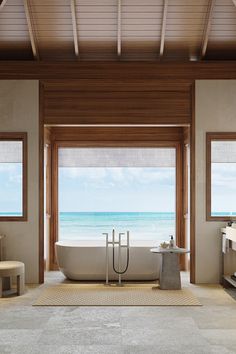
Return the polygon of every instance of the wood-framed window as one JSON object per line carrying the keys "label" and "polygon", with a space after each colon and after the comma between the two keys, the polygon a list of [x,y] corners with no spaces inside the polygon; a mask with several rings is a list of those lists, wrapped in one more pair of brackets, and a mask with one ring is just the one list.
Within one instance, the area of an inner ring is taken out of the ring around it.
{"label": "wood-framed window", "polygon": [[23,132],[0,132],[0,221],[27,221],[27,133]]}
{"label": "wood-framed window", "polygon": [[[175,150],[175,190],[174,194],[175,202],[175,227],[176,243],[181,247],[185,247],[185,242],[183,236],[183,175],[182,146],[182,129],[180,132],[177,127],[166,130],[166,128],[146,128],[144,129],[116,127],[117,128],[79,128],[78,130],[70,128],[63,129],[57,128],[52,129],[52,211],[51,224],[50,247],[50,269],[57,269],[55,254],[55,242],[58,241],[58,234],[60,222],[59,219],[59,197],[60,193],[59,188],[59,167],[60,163],[59,158],[59,152],[61,148],[71,149],[74,148],[84,149],[97,148],[122,148],[126,149],[133,148],[150,148],[148,149],[169,148]],[[161,135],[165,132],[167,132],[169,140]],[[172,138],[171,133],[177,135]]]}
{"label": "wood-framed window", "polygon": [[207,133],[206,136],[206,221],[225,221],[236,220],[236,145],[236,133]]}

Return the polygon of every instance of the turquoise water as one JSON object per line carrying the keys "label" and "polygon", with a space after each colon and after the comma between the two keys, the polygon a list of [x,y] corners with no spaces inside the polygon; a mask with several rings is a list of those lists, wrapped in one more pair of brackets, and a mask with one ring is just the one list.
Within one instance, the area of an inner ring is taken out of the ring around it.
{"label": "turquoise water", "polygon": [[102,233],[107,232],[111,235],[112,228],[115,228],[116,232],[125,232],[129,229],[131,240],[154,240],[159,242],[169,240],[169,235],[175,235],[175,213],[149,212],[72,212],[61,212],[59,220],[59,240],[87,240],[102,239]]}
{"label": "turquoise water", "polygon": [[22,216],[22,213],[18,212],[0,212],[0,216]]}
{"label": "turquoise water", "polygon": [[230,216],[234,217],[236,216],[236,212],[212,212],[212,216],[225,216],[230,217]]}

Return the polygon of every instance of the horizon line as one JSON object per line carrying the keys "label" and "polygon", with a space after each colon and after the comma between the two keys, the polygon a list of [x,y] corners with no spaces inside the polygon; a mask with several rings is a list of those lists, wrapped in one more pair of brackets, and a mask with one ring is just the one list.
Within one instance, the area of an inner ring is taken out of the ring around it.
{"label": "horizon line", "polygon": [[175,213],[175,211],[61,211],[58,213]]}

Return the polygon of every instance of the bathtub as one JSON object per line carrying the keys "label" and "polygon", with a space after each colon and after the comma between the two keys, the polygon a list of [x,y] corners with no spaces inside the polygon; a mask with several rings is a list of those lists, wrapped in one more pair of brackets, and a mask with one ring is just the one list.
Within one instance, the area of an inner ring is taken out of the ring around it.
{"label": "bathtub", "polygon": [[[59,241],[55,243],[56,255],[59,268],[64,275],[69,279],[74,280],[103,281],[105,280],[105,266],[106,252],[105,241],[94,241]],[[130,258],[129,267],[126,274],[122,275],[122,280],[142,281],[145,280],[155,280],[159,278],[160,262],[160,255],[151,253],[149,249],[157,245],[152,241],[132,241],[130,245]],[[110,246],[109,251],[109,280],[118,280],[118,275],[113,271],[112,264],[112,249]],[[125,267],[126,259],[126,250],[122,249],[122,260],[123,267]]]}

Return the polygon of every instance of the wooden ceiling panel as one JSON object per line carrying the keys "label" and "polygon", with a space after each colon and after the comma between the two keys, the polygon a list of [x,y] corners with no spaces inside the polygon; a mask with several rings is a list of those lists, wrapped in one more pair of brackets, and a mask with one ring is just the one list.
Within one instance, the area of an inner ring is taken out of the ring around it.
{"label": "wooden ceiling panel", "polygon": [[79,43],[80,59],[85,60],[115,60],[117,57],[117,46],[115,41],[110,39],[111,38],[101,38],[100,41],[88,39],[87,40],[83,39],[79,39]]}
{"label": "wooden ceiling panel", "polygon": [[236,58],[236,47],[235,43],[225,43],[225,42],[221,45],[221,49],[219,49],[219,45],[218,41],[217,43],[212,42],[209,46],[209,49],[206,55],[205,59],[209,61],[211,60],[215,61],[216,60],[222,60],[222,57],[224,61],[227,60],[235,60]]}
{"label": "wooden ceiling panel", "polygon": [[236,7],[232,0],[110,0],[8,0],[0,12],[0,59],[49,60],[170,60],[236,59]]}
{"label": "wooden ceiling panel", "polygon": [[163,12],[163,0],[148,0],[144,2],[140,0],[136,1],[128,0],[122,0],[121,40],[122,44],[121,55],[122,59],[127,60],[154,60],[159,57],[159,53],[161,33]]}
{"label": "wooden ceiling panel", "polygon": [[1,9],[0,14],[0,60],[7,60],[13,57],[26,60],[29,59],[33,59],[30,42],[28,29],[27,22],[24,10],[23,0],[8,0],[5,6]]}
{"label": "wooden ceiling panel", "polygon": [[210,59],[214,58],[221,59],[236,59],[236,6],[234,5],[232,0],[216,0],[214,6],[212,18],[211,29],[209,36],[209,40],[206,55],[206,59]]}
{"label": "wooden ceiling panel", "polygon": [[200,51],[204,30],[205,21],[208,7],[208,0],[169,0],[167,18],[165,41],[165,46],[164,57],[168,59],[175,59],[175,52],[178,51],[178,59],[193,60],[200,56]]}
{"label": "wooden ceiling panel", "polygon": [[16,60],[33,60],[33,56],[30,43],[29,43],[24,40],[17,39],[19,40],[17,42],[15,39],[11,42],[8,38],[7,42],[0,40],[0,60],[12,60],[13,57],[15,61]]}
{"label": "wooden ceiling panel", "polygon": [[133,61],[139,60],[143,61],[150,60],[157,60],[159,53],[160,42],[161,41],[143,37],[142,41],[138,38],[134,38],[131,40],[122,40],[122,52],[121,59],[124,60],[135,60]]}
{"label": "wooden ceiling panel", "polygon": [[56,0],[30,0],[30,8],[32,20],[34,26],[35,36],[39,50],[40,59],[45,60],[74,60],[75,58],[73,39],[72,18],[70,5],[70,1]]}
{"label": "wooden ceiling panel", "polygon": [[88,60],[112,60],[116,59],[117,55],[116,45],[117,41],[117,0],[103,0],[99,1],[89,0],[76,0],[76,9],[77,29],[79,46],[80,58]]}

